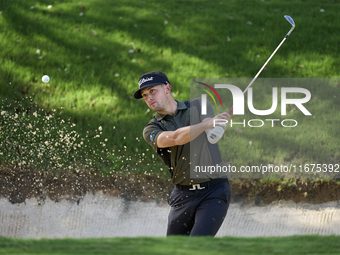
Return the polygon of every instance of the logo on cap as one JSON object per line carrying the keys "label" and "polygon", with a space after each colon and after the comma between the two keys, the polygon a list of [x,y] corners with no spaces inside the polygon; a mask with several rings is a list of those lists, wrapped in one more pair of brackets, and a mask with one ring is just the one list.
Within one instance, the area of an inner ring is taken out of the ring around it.
{"label": "logo on cap", "polygon": [[151,77],[147,78],[142,78],[141,81],[140,79],[138,83],[139,85],[140,88],[142,84],[149,81],[152,81],[154,77]]}

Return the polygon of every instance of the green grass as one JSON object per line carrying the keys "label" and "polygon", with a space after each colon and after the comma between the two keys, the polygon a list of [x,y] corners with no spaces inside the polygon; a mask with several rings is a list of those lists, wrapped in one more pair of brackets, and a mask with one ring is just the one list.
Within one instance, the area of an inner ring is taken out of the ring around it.
{"label": "green grass", "polygon": [[[34,167],[48,166],[58,171],[62,168],[92,168],[104,171],[128,171],[160,173],[164,167],[149,145],[144,142],[141,133],[144,126],[152,116],[143,101],[133,99],[133,94],[137,87],[137,80],[141,74],[153,70],[162,70],[168,74],[176,99],[185,100],[190,97],[190,78],[238,78],[254,76],[291,27],[283,18],[286,13],[295,19],[296,28],[261,74],[261,78],[339,78],[339,34],[340,24],[334,21],[339,15],[338,1],[298,1],[294,0],[246,1],[158,1],[152,0],[138,1],[72,0],[36,1],[12,0],[0,2],[0,48],[0,88],[1,112],[7,112],[0,116],[1,163],[19,165],[24,161]],[[228,145],[224,146],[228,161],[235,165],[271,163],[277,164],[298,163],[339,163],[339,114],[338,85],[321,87],[311,86],[312,100],[308,106],[316,120],[299,115],[296,111],[288,114],[286,118],[296,118],[304,123],[294,130],[245,128],[243,134],[232,128],[228,134]],[[75,139],[67,150],[60,146],[52,146],[61,139],[57,134],[58,129],[73,133]],[[269,95],[259,99],[266,105],[270,105],[270,91],[266,88],[254,88],[254,93]],[[46,122],[46,115],[55,118],[53,132],[46,133],[51,122]],[[35,139],[28,127],[29,123],[40,130]],[[40,79],[45,73],[52,78],[49,84],[42,83]],[[36,119],[32,114],[38,110],[41,114]],[[53,160],[53,155],[59,155],[60,160]],[[46,140],[50,147],[46,148]]]}
{"label": "green grass", "polygon": [[340,246],[338,241],[340,237],[332,236],[317,236],[266,237],[248,238],[226,237],[222,238],[200,237],[173,237],[163,238],[149,237],[127,238],[75,239],[43,239],[39,240],[29,239],[20,239],[0,238],[0,254],[4,254],[8,255],[13,254],[49,254],[47,255],[61,254],[65,255],[70,254],[160,254],[236,254],[315,254],[338,254]]}

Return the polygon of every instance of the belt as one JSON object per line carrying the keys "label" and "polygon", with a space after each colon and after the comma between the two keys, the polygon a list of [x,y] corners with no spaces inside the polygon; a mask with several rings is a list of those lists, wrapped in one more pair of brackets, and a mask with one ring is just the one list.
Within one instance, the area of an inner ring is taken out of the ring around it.
{"label": "belt", "polygon": [[228,178],[218,178],[210,181],[196,184],[188,185],[182,185],[178,184],[175,186],[181,190],[198,190],[207,189],[216,185],[224,182],[228,182]]}

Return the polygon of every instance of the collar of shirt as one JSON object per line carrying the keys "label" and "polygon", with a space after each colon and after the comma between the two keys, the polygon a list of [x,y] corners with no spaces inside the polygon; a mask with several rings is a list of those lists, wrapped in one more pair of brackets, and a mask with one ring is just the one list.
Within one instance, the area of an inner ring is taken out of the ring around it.
{"label": "collar of shirt", "polygon": [[[174,101],[176,101],[178,105],[174,116],[178,113],[178,110],[182,110],[187,109],[187,107],[184,102],[176,100]],[[168,115],[169,114],[162,114],[156,113],[155,117],[157,120],[158,121],[162,120],[164,117]]]}

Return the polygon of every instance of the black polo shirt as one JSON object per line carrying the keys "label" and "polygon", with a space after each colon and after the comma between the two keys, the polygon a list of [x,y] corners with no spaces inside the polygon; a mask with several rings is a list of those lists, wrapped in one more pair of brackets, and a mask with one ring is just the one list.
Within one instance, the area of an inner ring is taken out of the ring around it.
{"label": "black polo shirt", "polygon": [[183,145],[175,146],[168,148],[158,148],[157,143],[157,139],[160,134],[165,131],[174,131],[182,127],[198,124],[205,118],[210,117],[214,117],[214,113],[212,107],[208,102],[207,107],[207,115],[202,116],[200,113],[200,107],[201,99],[197,98],[185,102],[177,101],[178,106],[174,116],[168,115],[156,114],[144,128],[143,133],[144,138],[158,154],[166,158],[169,154],[169,171],[170,171],[173,184],[187,185],[205,182],[226,175],[222,173],[213,173],[215,174],[206,173],[197,175],[194,171],[196,165],[214,165],[221,162],[220,158],[216,163],[216,155],[220,157],[220,153],[217,144],[212,145],[208,142],[205,131],[195,139],[189,143]]}

